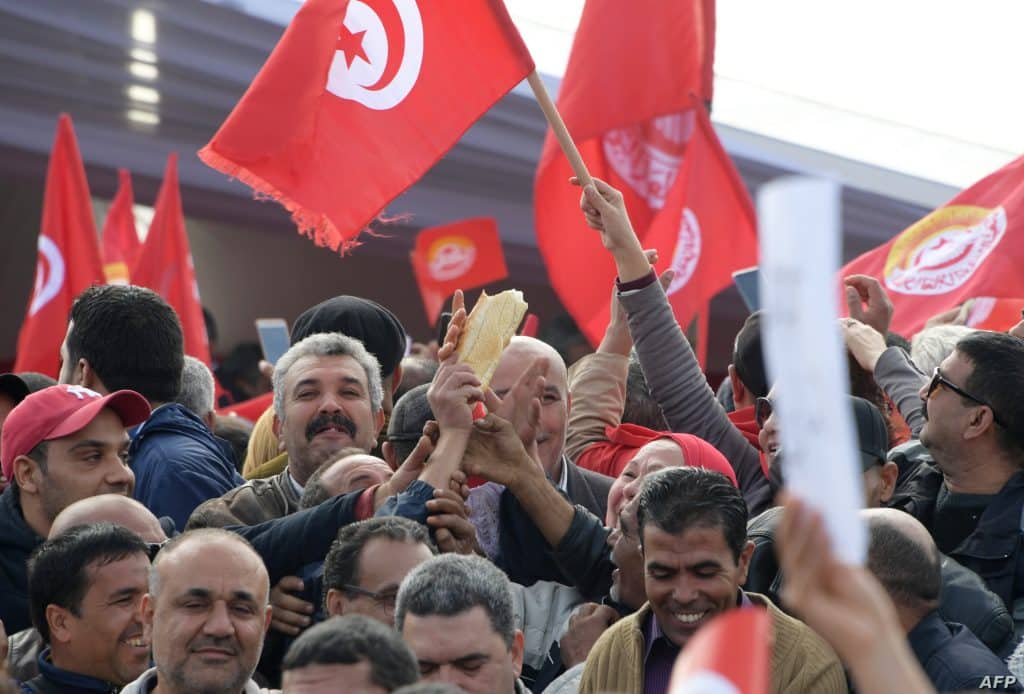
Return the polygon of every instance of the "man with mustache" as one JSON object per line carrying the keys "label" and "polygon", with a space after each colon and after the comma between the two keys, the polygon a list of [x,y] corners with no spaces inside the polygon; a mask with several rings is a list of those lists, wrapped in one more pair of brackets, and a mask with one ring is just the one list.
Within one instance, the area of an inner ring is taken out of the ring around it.
{"label": "man with mustache", "polygon": [[233,533],[219,529],[203,529],[182,534],[168,542],[156,557],[149,575],[149,591],[142,599],[141,610],[145,636],[152,644],[154,666],[122,690],[123,694],[183,694],[197,692],[208,694],[256,694],[260,689],[251,678],[257,664],[271,617],[268,574],[260,557],[244,539]]}
{"label": "man with mustache", "polygon": [[257,524],[296,512],[307,481],[317,469],[347,448],[358,448],[367,453],[373,448],[384,421],[382,384],[379,363],[359,341],[338,333],[313,334],[293,345],[278,362],[274,371],[274,430],[288,456],[288,466],[272,478],[252,480],[217,499],[206,502],[192,514],[188,527],[221,527]]}
{"label": "man with mustache", "polygon": [[149,643],[144,637],[138,607],[147,587],[149,564],[147,544],[133,532],[109,523],[75,526],[40,546],[29,562],[29,587],[33,622],[47,647],[38,657],[39,675],[23,684],[23,690],[45,694],[113,691],[138,677],[149,666]]}

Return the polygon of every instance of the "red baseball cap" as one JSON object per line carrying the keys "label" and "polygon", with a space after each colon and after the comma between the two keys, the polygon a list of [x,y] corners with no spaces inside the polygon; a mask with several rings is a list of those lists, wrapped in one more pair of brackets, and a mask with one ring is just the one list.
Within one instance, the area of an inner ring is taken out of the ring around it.
{"label": "red baseball cap", "polygon": [[129,390],[120,390],[104,396],[90,389],[80,386],[58,385],[45,388],[24,398],[10,413],[5,421],[0,439],[0,462],[3,474],[9,481],[12,477],[13,462],[17,457],[27,454],[41,442],[61,438],[75,433],[86,427],[103,409],[109,407],[119,416],[126,428],[142,423],[149,417],[151,410],[145,398],[137,392]]}

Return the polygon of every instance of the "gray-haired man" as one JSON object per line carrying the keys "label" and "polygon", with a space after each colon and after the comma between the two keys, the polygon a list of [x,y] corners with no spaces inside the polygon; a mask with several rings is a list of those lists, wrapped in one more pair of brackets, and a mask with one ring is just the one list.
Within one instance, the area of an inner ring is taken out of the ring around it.
{"label": "gray-haired man", "polygon": [[490,562],[480,557],[445,554],[424,562],[407,575],[398,592],[395,619],[396,627],[417,658],[423,680],[455,684],[470,694],[512,694],[527,691],[518,678],[522,668],[524,638],[522,632],[515,628],[512,598],[508,578]]}

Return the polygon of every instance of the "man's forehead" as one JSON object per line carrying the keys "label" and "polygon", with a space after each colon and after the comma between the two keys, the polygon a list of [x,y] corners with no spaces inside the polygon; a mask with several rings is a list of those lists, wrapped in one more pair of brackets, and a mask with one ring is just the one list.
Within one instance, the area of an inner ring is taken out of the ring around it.
{"label": "man's forehead", "polygon": [[503,352],[492,380],[492,387],[496,390],[504,390],[510,388],[524,371],[538,358],[545,358],[548,363],[546,382],[562,391],[566,390],[567,372],[564,362],[558,352],[544,342],[535,339],[516,337]]}
{"label": "man's forehead", "polygon": [[729,551],[723,528],[710,522],[704,523],[692,524],[675,533],[666,531],[653,523],[646,523],[643,531],[645,547],[649,552],[679,557],[689,563],[695,557]]}
{"label": "man's forehead", "polygon": [[354,358],[348,355],[333,355],[329,356],[309,355],[298,359],[289,370],[287,380],[290,385],[309,380],[324,382],[347,380],[354,377],[362,384],[366,384],[366,375],[364,370]]}

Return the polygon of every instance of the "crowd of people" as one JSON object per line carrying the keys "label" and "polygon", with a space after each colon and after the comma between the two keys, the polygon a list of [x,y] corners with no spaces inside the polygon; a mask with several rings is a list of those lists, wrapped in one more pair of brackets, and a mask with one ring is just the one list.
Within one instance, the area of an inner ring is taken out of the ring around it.
{"label": "crowd of people", "polygon": [[769,616],[771,692],[923,692],[989,688],[1019,691],[1024,672],[1024,521],[1024,322],[1008,334],[931,327],[911,344],[888,331],[892,309],[879,282],[860,276],[845,278],[851,317],[840,321],[848,350],[869,547],[864,568],[836,560],[819,513],[785,492],[786,461],[761,348],[761,315],[753,313],[737,335],[727,377],[717,393],[710,387],[665,296],[671,274],[655,274],[656,256],[640,247],[618,193],[600,180],[583,190],[581,210],[617,264],[612,317],[598,350],[569,365],[557,350],[534,337],[513,337],[487,385],[456,354],[467,316],[460,292],[442,345],[408,356],[403,326],[387,308],[354,296],[335,297],[310,308],[294,322],[291,347],[272,368],[273,402],[234,447],[216,434],[213,376],[202,363],[184,356],[180,321],[159,295],[137,286],[95,286],[79,295],[70,314],[57,384],[35,374],[0,375],[0,458],[5,488],[0,499],[0,618],[6,631],[0,691],[235,694],[280,689],[286,692],[657,693],[670,691],[674,664],[701,628],[730,609],[765,610]]}

